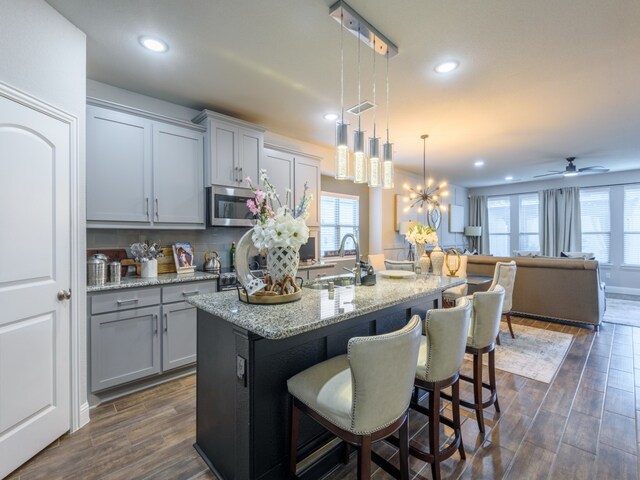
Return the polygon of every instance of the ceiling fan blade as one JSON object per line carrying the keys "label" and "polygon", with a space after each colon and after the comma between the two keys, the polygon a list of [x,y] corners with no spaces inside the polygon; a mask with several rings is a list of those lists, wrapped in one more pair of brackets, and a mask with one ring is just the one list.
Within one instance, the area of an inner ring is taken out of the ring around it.
{"label": "ceiling fan blade", "polygon": [[592,166],[588,167],[584,167],[579,169],[579,172],[608,172],[609,170],[610,169],[600,166]]}
{"label": "ceiling fan blade", "polygon": [[547,176],[558,175],[563,173],[565,172],[559,171],[557,172],[555,172],[544,174],[534,176],[533,178],[545,177]]}

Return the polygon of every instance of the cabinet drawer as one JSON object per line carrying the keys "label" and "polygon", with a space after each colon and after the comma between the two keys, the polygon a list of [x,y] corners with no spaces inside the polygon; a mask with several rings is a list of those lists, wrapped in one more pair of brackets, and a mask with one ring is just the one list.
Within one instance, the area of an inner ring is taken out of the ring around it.
{"label": "cabinet drawer", "polygon": [[94,314],[118,311],[156,305],[160,304],[160,289],[156,288],[136,289],[124,289],[114,293],[95,294],[91,296],[91,313]]}
{"label": "cabinet drawer", "polygon": [[204,294],[208,294],[216,292],[216,281],[209,281],[205,282],[202,282],[193,282],[174,285],[170,286],[166,286],[162,288],[162,303],[169,303],[182,301],[191,296]]}

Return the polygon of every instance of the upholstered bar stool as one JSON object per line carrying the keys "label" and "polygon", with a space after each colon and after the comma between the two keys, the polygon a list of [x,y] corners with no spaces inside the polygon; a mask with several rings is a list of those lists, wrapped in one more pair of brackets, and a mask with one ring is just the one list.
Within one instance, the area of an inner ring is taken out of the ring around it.
{"label": "upholstered bar stool", "polygon": [[[515,260],[508,262],[496,262],[493,281],[488,291],[493,291],[498,284],[503,287],[505,291],[504,300],[502,310],[502,315],[505,315],[510,333],[512,338],[515,338],[511,322],[512,298],[517,268]],[[497,339],[498,344],[500,343],[499,336]]]}
{"label": "upholstered bar stool", "polygon": [[[443,291],[443,303],[445,307],[450,307],[455,305],[458,298],[466,296],[468,291],[468,286],[466,282],[464,284],[449,288]],[[443,275],[466,279],[467,275],[467,265],[468,257],[462,254],[459,258],[459,268],[453,275],[446,261],[443,265]]]}
{"label": "upholstered bar stool", "polygon": [[[370,479],[371,459],[397,478],[409,480],[408,443],[408,411],[420,345],[422,326],[419,316],[415,315],[403,329],[391,333],[377,336],[351,338],[348,343],[348,353],[330,359],[307,369],[291,378],[287,382],[288,389],[293,398],[291,428],[289,478],[296,478],[298,428],[300,411],[305,413],[332,433],[358,449],[358,479]],[[394,433],[399,430],[400,470],[370,450],[371,444]]]}
{"label": "upholstered bar stool", "polygon": [[[478,425],[480,432],[484,434],[485,430],[483,410],[493,405],[498,413],[500,409],[498,401],[495,373],[495,342],[498,334],[505,291],[502,286],[496,285],[493,291],[474,293],[472,297],[473,305],[471,319],[466,346],[466,353],[473,355],[473,377],[468,377],[461,374],[459,379],[473,383],[474,401],[460,400],[460,404],[475,411]],[[488,353],[489,361],[489,383],[483,383],[482,378],[482,357],[484,353]],[[483,402],[483,388],[489,389],[490,395],[487,400]]]}
{"label": "upholstered bar stool", "polygon": [[[471,312],[471,305],[467,297],[462,297],[455,307],[447,309],[433,309],[428,311],[425,321],[425,334],[422,338],[415,379],[415,387],[429,392],[428,409],[415,402],[411,402],[411,408],[429,417],[429,453],[410,445],[410,454],[431,464],[432,477],[436,480],[440,479],[440,462],[450,457],[458,450],[461,458],[466,459],[463,445],[460,426],[459,395],[459,370],[463,363]],[[441,390],[450,386],[452,387],[452,419],[440,415],[440,406]],[[446,448],[440,449],[440,422],[454,429],[454,439]]]}

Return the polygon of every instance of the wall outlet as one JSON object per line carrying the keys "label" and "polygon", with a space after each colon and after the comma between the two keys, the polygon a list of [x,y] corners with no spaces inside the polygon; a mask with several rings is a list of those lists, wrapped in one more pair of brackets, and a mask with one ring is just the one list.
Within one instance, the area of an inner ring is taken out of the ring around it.
{"label": "wall outlet", "polygon": [[236,366],[237,374],[237,378],[238,382],[244,384],[242,385],[246,386],[246,361],[243,357],[239,356],[237,356],[237,362]]}

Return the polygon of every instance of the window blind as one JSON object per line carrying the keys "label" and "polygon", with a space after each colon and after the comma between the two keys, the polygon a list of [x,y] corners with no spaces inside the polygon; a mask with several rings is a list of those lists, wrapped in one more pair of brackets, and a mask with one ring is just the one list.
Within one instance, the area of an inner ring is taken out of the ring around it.
{"label": "window blind", "polygon": [[582,251],[594,253],[595,257],[599,262],[606,263],[610,262],[610,189],[607,187],[599,187],[597,188],[590,188],[580,189],[581,224],[582,232]]}
{"label": "window blind", "polygon": [[488,209],[488,213],[490,244],[490,254],[498,256],[510,256],[510,197],[489,197],[487,203]]}
{"label": "window blind", "polygon": [[[321,197],[320,213],[321,221],[320,244],[320,252],[322,257],[326,257],[337,256],[341,240],[344,235],[348,233],[353,233],[359,240],[359,197],[355,196],[328,193],[322,192]],[[347,250],[355,247],[352,242],[348,241],[346,245]]]}
{"label": "window blind", "polygon": [[539,229],[540,225],[539,220],[539,196],[536,192],[529,194],[523,194],[518,196],[519,206],[519,249],[527,251],[540,251],[540,246]]}
{"label": "window blind", "polygon": [[627,185],[624,189],[624,264],[631,265],[640,265],[640,185]]}

